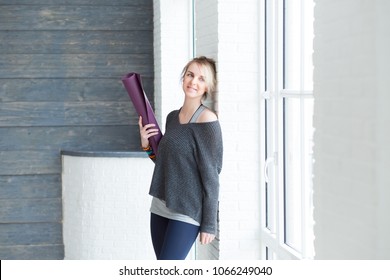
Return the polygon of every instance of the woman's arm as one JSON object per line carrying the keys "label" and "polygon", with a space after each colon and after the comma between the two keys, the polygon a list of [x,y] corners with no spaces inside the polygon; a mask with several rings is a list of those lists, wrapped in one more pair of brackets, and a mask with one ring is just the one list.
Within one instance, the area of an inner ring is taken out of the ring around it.
{"label": "woman's arm", "polygon": [[219,174],[222,167],[223,149],[221,128],[218,122],[210,122],[198,128],[196,136],[197,143],[196,162],[197,160],[198,169],[203,188],[202,190],[203,194],[202,203],[202,218],[200,231],[208,235],[203,236],[215,235],[217,230],[217,217],[219,193]]}

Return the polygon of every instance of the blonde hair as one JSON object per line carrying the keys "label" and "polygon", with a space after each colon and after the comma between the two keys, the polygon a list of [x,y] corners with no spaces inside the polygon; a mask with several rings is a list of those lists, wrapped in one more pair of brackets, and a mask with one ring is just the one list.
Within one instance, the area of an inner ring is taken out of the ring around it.
{"label": "blonde hair", "polygon": [[202,69],[204,72],[205,79],[207,86],[208,91],[204,94],[203,98],[206,99],[209,93],[211,95],[215,93],[217,89],[217,78],[216,63],[214,59],[205,57],[206,56],[201,56],[199,57],[194,58],[186,64],[182,71],[181,78],[182,82],[184,79],[184,77],[189,67],[194,63],[198,64]]}

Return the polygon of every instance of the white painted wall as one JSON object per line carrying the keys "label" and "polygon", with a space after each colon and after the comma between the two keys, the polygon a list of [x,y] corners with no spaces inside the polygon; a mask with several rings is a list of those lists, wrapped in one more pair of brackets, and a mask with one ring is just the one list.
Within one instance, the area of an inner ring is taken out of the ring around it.
{"label": "white painted wall", "polygon": [[117,158],[95,157],[63,156],[62,190],[63,194],[63,235],[65,250],[65,260],[144,260],[155,259],[149,230],[150,212],[150,198],[148,192],[154,164],[149,158]]}
{"label": "white painted wall", "polygon": [[244,0],[242,1],[216,1],[218,5],[218,64],[219,78],[218,109],[224,137],[224,165],[221,177],[220,220],[220,259],[259,259],[261,255],[260,222],[260,142],[259,134],[260,128],[259,59],[259,44],[258,40],[259,28],[259,4],[257,0]]}
{"label": "white painted wall", "polygon": [[387,215],[390,211],[390,178],[388,169],[390,165],[390,121],[388,79],[390,56],[389,52],[390,8],[390,1],[327,0],[329,1],[316,1],[315,11],[314,90],[315,103],[314,122],[315,129],[314,144],[314,194],[315,248],[316,259],[390,259],[390,220]]}

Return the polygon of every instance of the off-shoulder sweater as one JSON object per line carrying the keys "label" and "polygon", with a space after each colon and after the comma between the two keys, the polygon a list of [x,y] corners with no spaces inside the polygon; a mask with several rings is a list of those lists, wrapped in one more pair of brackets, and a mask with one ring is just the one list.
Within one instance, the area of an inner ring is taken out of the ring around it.
{"label": "off-shoulder sweater", "polygon": [[179,110],[174,110],[167,117],[166,128],[165,133],[160,142],[150,189],[149,194],[160,199],[165,201],[168,208],[178,213],[186,215],[200,223],[200,231],[215,234],[217,230],[217,219],[219,192],[219,177],[222,167],[223,149],[221,128],[218,120],[210,122],[181,124],[179,121]]}

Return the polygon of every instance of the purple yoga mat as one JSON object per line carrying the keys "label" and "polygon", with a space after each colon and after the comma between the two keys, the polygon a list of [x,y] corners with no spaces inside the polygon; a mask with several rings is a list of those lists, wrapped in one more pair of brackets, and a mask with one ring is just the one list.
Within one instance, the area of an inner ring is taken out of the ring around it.
{"label": "purple yoga mat", "polygon": [[158,124],[156,119],[152,108],[145,93],[143,88],[141,79],[141,75],[137,73],[129,73],[122,78],[123,85],[127,91],[130,98],[138,114],[138,115],[142,116],[142,121],[143,125],[154,123],[159,130],[159,134],[151,137],[149,139],[150,144],[154,152],[157,156],[159,140],[161,140],[162,136],[161,130]]}

